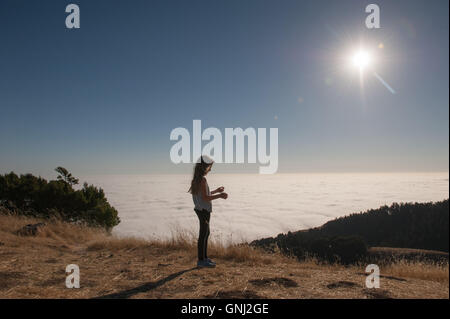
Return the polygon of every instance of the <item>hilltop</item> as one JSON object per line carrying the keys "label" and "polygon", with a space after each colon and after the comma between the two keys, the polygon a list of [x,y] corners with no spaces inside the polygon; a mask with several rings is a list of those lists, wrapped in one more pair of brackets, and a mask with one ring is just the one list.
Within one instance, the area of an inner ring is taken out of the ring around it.
{"label": "hilltop", "polygon": [[[448,262],[449,224],[449,199],[439,202],[417,203],[394,203],[390,206],[383,206],[377,209],[371,209],[365,212],[356,213],[334,219],[319,227],[303,230],[257,240],[249,243],[253,246],[260,247],[270,251],[275,247],[288,254],[294,255],[300,260],[313,256],[329,262],[339,262],[345,264],[349,264],[357,262],[374,263],[388,263],[394,259],[423,260],[430,260],[436,262]],[[377,250],[373,247],[391,247]]]}
{"label": "hilltop", "polygon": [[[119,238],[107,234],[104,230],[52,220],[46,220],[6,214],[0,214],[0,298],[448,298],[449,293],[448,276],[448,264],[441,266],[419,262],[401,261],[381,268],[381,289],[371,290],[365,288],[365,267],[321,264],[312,259],[302,261],[284,256],[277,251],[270,253],[246,244],[226,246],[212,242],[210,246],[210,255],[218,264],[215,269],[196,269],[196,241],[194,235],[180,232],[170,240],[149,241],[133,238]],[[70,264],[77,264],[80,268],[80,289],[69,289],[65,288],[66,266]],[[25,225],[46,222],[33,237],[20,235],[15,232]]]}

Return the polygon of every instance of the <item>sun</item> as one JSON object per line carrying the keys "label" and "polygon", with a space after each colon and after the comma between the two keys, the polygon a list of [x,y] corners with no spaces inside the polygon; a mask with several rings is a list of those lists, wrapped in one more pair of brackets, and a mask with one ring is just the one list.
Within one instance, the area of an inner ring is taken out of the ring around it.
{"label": "sun", "polygon": [[352,63],[353,65],[361,70],[363,70],[369,66],[371,62],[372,59],[370,54],[367,51],[361,50],[355,53],[352,58]]}

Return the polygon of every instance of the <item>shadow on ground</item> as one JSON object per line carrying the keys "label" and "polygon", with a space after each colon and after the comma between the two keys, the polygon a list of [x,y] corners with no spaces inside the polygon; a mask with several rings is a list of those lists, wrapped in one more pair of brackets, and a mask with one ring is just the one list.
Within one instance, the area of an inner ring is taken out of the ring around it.
{"label": "shadow on ground", "polygon": [[92,299],[126,299],[131,297],[137,294],[147,292],[152,290],[178,277],[187,272],[198,269],[196,266],[192,268],[183,270],[172,274],[158,281],[146,283],[140,286],[131,289],[118,292],[101,296],[95,297]]}

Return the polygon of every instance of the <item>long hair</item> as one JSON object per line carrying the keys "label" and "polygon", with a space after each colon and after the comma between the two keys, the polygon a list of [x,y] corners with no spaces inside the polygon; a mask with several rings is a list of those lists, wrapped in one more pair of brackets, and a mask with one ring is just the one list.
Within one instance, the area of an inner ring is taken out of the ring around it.
{"label": "long hair", "polygon": [[214,162],[210,157],[203,155],[202,155],[197,162],[194,168],[193,177],[192,179],[190,188],[188,192],[192,194],[198,194],[200,190],[200,187],[202,179],[205,175],[208,168],[208,167],[212,166]]}

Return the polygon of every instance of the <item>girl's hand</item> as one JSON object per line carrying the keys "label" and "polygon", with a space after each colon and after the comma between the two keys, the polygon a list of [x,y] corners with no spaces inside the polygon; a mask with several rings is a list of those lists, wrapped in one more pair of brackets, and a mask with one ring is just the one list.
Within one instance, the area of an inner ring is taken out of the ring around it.
{"label": "girl's hand", "polygon": [[220,196],[221,198],[226,199],[227,199],[228,195],[227,193],[221,193]]}
{"label": "girl's hand", "polygon": [[224,187],[222,186],[216,189],[216,191],[220,193],[224,192]]}

